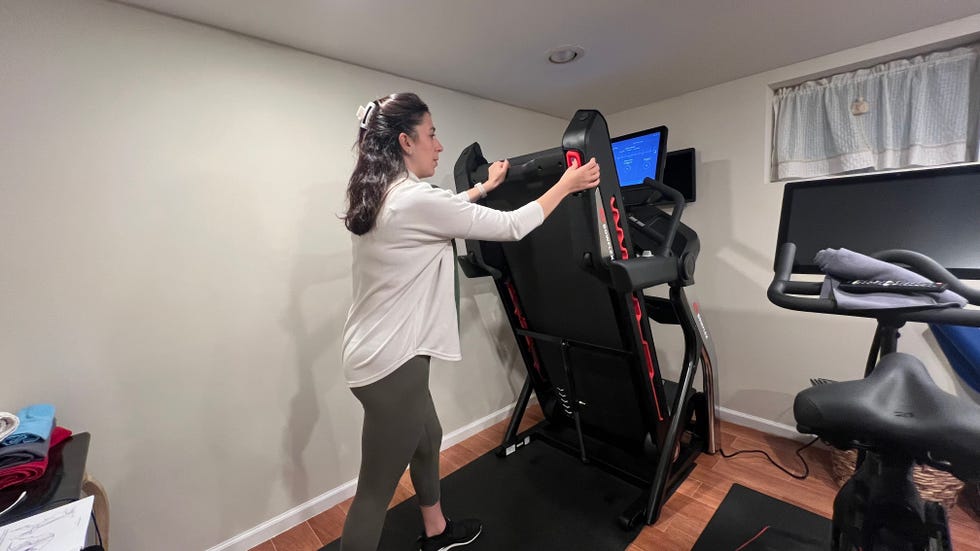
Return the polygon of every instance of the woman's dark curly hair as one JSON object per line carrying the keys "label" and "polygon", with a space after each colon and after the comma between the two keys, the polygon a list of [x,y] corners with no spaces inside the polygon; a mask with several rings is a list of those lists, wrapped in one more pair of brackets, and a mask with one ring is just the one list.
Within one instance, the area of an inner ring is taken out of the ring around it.
{"label": "woman's dark curly hair", "polygon": [[356,235],[363,235],[374,227],[388,186],[393,179],[406,171],[401,147],[398,139],[401,132],[416,138],[416,128],[429,111],[427,106],[415,93],[396,93],[376,100],[373,111],[368,114],[359,135],[356,146],[357,160],[347,188],[347,209],[343,218],[347,229]]}

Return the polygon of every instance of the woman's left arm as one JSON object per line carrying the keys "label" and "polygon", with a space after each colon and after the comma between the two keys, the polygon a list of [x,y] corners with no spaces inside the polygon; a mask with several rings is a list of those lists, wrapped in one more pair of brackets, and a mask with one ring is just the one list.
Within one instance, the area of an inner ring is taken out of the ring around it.
{"label": "woman's left arm", "polygon": [[505,178],[509,167],[509,161],[505,160],[501,160],[490,164],[488,170],[488,178],[486,182],[478,183],[467,191],[456,194],[457,198],[473,203],[485,198],[488,194],[499,186]]}

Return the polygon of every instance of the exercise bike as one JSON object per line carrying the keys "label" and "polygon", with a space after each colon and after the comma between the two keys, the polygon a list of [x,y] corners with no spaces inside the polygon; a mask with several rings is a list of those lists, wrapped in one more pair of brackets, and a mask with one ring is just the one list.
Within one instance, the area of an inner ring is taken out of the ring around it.
{"label": "exercise bike", "polygon": [[[858,467],[852,478],[841,488],[834,501],[832,525],[832,549],[843,551],[946,551],[952,549],[945,510],[940,503],[924,502],[911,478],[912,467],[917,463],[943,470],[967,482],[980,480],[980,406],[939,390],[917,357],[895,351],[900,329],[907,322],[922,322],[980,327],[980,310],[966,308],[842,310],[832,298],[819,298],[822,283],[791,281],[796,245],[785,241],[778,251],[774,278],[768,290],[768,300],[781,307],[798,311],[875,318],[879,325],[870,351],[864,379],[818,385],[798,393],[793,406],[799,432],[815,435],[839,449],[859,449]],[[933,259],[908,250],[890,250],[871,255],[879,260],[902,265],[957,292],[972,305],[980,307],[980,291],[967,286]]]}

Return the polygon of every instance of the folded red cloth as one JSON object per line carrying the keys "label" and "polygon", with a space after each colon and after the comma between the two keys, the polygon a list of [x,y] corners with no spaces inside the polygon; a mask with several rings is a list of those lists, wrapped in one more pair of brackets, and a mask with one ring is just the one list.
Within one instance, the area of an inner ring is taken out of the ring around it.
{"label": "folded red cloth", "polygon": [[0,469],[0,489],[15,485],[32,481],[41,477],[44,473],[47,467],[50,454],[50,449],[56,446],[72,435],[72,432],[66,428],[60,427],[55,427],[52,431],[49,440],[49,454],[42,460],[25,463],[4,469]]}

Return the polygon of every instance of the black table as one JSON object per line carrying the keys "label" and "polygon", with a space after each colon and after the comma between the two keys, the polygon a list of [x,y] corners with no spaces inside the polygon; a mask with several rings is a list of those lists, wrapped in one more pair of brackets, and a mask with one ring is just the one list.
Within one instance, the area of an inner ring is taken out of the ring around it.
{"label": "black table", "polygon": [[81,433],[73,435],[49,451],[49,461],[46,471],[39,479],[0,490],[0,512],[18,499],[22,492],[26,491],[27,495],[15,508],[0,516],[0,526],[2,526],[78,499],[81,497],[90,437],[90,433]]}

